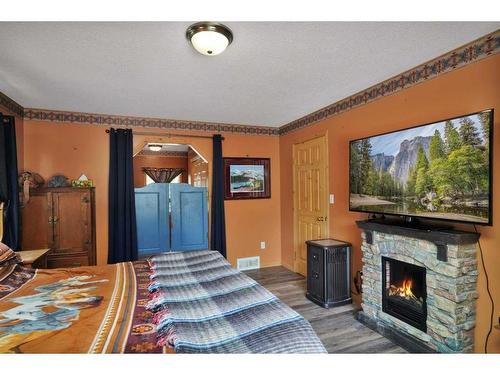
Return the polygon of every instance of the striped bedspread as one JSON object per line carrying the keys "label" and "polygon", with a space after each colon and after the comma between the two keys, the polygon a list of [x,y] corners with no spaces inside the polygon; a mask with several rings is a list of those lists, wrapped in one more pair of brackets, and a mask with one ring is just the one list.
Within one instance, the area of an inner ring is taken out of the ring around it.
{"label": "striped bedspread", "polygon": [[310,325],[305,319],[252,279],[233,268],[217,251],[194,251],[190,252],[162,254],[151,258],[150,263],[152,273],[150,286],[151,298],[146,307],[154,313],[153,323],[157,324],[158,345],[172,347],[178,353],[327,353]]}

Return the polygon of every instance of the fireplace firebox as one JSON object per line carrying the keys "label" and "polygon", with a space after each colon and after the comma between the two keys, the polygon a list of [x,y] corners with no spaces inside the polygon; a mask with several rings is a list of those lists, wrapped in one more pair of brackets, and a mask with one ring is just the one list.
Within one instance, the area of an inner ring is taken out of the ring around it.
{"label": "fireplace firebox", "polygon": [[382,257],[382,310],[386,313],[391,315],[425,332],[427,331],[426,278],[426,268],[387,257]]}

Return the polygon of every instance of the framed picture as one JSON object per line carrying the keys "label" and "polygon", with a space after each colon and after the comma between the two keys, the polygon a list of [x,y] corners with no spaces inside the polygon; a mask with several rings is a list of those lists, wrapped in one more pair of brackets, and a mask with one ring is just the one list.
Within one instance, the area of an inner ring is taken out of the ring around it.
{"label": "framed picture", "polygon": [[226,200],[239,199],[263,199],[271,197],[271,191],[270,158],[223,158],[225,193],[224,195]]}

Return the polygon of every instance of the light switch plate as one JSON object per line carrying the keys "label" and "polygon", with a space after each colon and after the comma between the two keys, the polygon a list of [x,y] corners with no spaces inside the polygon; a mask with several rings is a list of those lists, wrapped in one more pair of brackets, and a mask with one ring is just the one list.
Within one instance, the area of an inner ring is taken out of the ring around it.
{"label": "light switch plate", "polygon": [[263,250],[266,248],[266,243],[265,241],[261,241],[260,244],[260,249]]}
{"label": "light switch plate", "polygon": [[329,202],[330,204],[334,204],[335,202],[335,198],[334,194],[329,194]]}

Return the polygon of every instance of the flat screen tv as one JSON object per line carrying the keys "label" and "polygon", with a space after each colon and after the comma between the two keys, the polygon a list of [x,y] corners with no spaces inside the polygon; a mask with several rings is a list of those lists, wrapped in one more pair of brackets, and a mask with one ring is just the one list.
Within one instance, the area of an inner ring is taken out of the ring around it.
{"label": "flat screen tv", "polygon": [[492,225],[492,187],[493,109],[484,111],[357,140],[350,141],[350,211],[445,220],[486,225]]}

